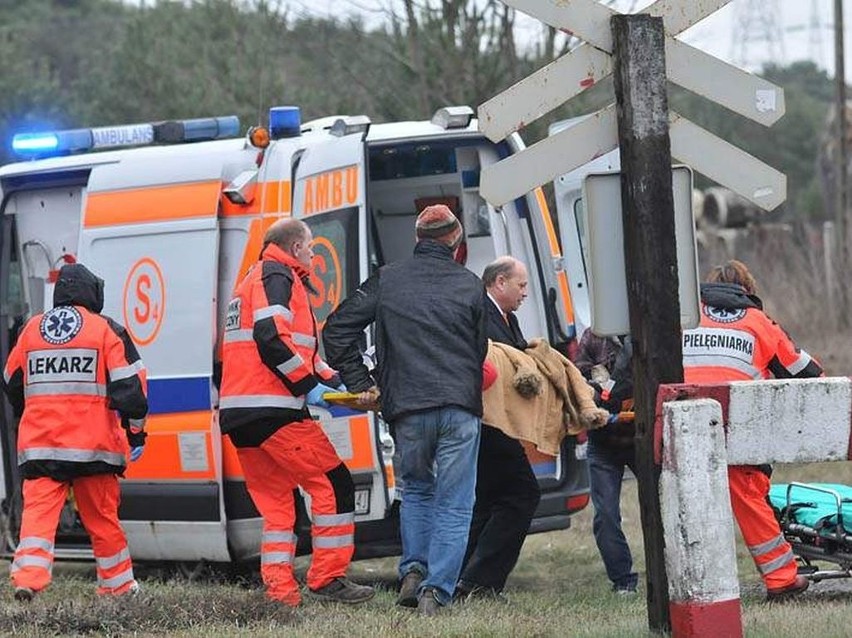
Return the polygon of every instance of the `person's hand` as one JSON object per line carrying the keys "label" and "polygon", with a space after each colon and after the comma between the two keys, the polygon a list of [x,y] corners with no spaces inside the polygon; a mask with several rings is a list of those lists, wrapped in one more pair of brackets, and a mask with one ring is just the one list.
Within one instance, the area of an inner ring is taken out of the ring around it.
{"label": "person's hand", "polygon": [[320,383],[318,383],[306,396],[306,400],[307,404],[327,409],[331,405],[322,397],[326,393],[331,393],[336,391],[335,389]]}
{"label": "person's hand", "polygon": [[379,411],[380,407],[379,398],[380,400],[380,391],[377,386],[373,386],[368,389],[360,393],[357,400],[358,405],[364,410],[375,411]]}
{"label": "person's hand", "polygon": [[345,384],[341,382],[337,387],[336,390],[338,392],[348,392],[348,390]]}
{"label": "person's hand", "polygon": [[144,451],[144,446],[140,445],[141,446],[135,446],[131,448],[130,453],[130,461],[133,462],[137,461],[142,455]]}

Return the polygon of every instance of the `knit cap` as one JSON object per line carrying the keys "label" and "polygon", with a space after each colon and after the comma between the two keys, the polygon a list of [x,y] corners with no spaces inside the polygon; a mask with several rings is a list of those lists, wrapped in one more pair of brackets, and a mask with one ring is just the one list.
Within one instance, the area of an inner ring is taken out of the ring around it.
{"label": "knit cap", "polygon": [[438,204],[425,207],[417,218],[415,225],[416,240],[429,239],[434,240],[444,244],[454,250],[462,240],[462,228],[458,219],[446,205]]}

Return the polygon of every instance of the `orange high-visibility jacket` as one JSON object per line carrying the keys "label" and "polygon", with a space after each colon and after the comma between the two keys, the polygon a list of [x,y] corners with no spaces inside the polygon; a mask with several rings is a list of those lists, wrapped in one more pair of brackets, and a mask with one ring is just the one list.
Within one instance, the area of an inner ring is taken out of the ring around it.
{"label": "orange high-visibility jacket", "polygon": [[238,286],[228,308],[223,341],[223,370],[220,394],[220,427],[224,434],[247,424],[275,427],[310,417],[306,410],[305,395],[316,386],[319,380],[337,385],[337,374],[319,357],[316,322],[310,304],[305,282],[308,274],[302,265],[275,244],[269,244],[264,250],[260,259]]}
{"label": "orange high-visibility jacket", "polygon": [[822,375],[822,367],[806,352],[799,349],[783,329],[762,311],[762,304],[756,296],[746,294],[741,287],[731,284],[703,284],[701,288],[702,308],[699,328],[683,331],[683,359],[685,382],[690,383],[713,383],[738,380],[754,380],[768,378],[816,377]]}
{"label": "orange high-visibility jacket", "polygon": [[26,479],[45,475],[62,481],[69,477],[103,473],[121,473],[126,465],[127,439],[121,427],[142,431],[147,410],[147,386],[145,369],[137,351],[124,328],[113,320],[79,305],[61,305],[28,320],[5,364],[4,377],[11,402],[21,417],[17,442],[18,462]]}

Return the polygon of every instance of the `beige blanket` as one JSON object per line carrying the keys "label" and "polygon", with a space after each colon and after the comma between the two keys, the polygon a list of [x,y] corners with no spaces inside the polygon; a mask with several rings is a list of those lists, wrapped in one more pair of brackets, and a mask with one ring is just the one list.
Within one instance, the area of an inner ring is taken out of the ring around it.
{"label": "beige blanket", "polygon": [[541,339],[533,339],[524,352],[510,346],[490,341],[487,357],[498,369],[498,379],[483,395],[483,423],[499,429],[512,438],[529,441],[541,452],[550,455],[557,455],[564,435],[604,426],[609,413],[595,406],[593,390],[573,363]]}

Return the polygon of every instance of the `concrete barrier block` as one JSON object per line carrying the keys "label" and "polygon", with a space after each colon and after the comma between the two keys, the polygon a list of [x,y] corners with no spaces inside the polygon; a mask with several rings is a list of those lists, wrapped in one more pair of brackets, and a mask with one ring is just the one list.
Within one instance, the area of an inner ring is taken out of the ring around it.
{"label": "concrete barrier block", "polygon": [[852,391],[848,377],[829,378],[731,382],[728,412],[728,463],[733,465],[746,464],[818,462],[847,459],[849,450]]}

